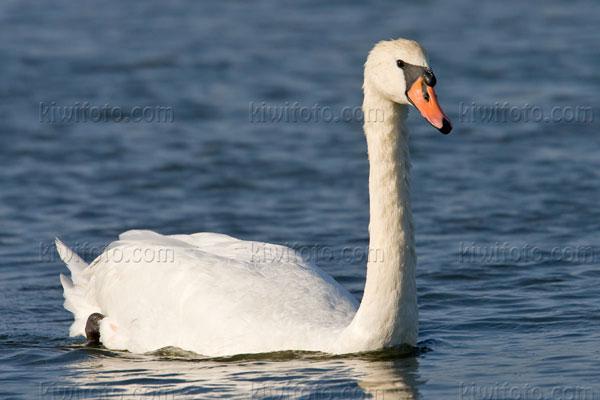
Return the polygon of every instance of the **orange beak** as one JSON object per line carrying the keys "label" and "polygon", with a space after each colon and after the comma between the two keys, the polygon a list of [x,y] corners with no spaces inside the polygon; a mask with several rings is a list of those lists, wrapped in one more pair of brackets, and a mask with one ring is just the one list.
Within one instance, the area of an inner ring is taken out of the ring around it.
{"label": "orange beak", "polygon": [[433,88],[425,83],[422,77],[419,77],[407,92],[407,95],[409,99],[420,112],[423,117],[432,125],[442,132],[443,134],[447,134],[451,131],[452,127],[450,120],[442,110],[438,103],[436,95]]}

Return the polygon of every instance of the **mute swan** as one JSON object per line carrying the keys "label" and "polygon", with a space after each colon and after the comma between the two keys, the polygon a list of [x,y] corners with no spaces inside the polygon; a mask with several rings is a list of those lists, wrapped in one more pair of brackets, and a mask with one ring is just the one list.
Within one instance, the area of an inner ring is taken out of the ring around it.
{"label": "mute swan", "polygon": [[367,275],[363,299],[360,305],[350,293],[324,272],[291,249],[278,245],[246,241],[215,233],[164,236],[150,231],[127,231],[89,265],[57,239],[57,250],[71,272],[71,280],[61,274],[66,309],[72,312],[75,320],[70,329],[70,336],[81,335],[110,349],[142,353],[173,346],[208,356],[217,356],[290,350],[318,351],[337,354],[367,351],[403,344],[416,345],[418,330],[418,316],[415,274],[416,260],[409,192],[409,175],[410,161],[405,124],[409,104],[414,105],[431,124],[445,134],[451,131],[451,123],[438,104],[433,87],[437,81],[428,65],[423,49],[414,41],[399,39],[377,43],[368,56],[364,71],[364,127],[370,164],[369,188],[370,202],[370,249],[376,249],[381,256],[367,262]]}

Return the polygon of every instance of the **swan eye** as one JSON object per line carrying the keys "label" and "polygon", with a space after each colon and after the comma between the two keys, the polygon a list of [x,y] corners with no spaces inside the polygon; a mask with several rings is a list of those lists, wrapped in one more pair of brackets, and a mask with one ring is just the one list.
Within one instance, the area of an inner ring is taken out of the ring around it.
{"label": "swan eye", "polygon": [[400,60],[396,60],[398,61],[396,62],[399,69],[400,67],[402,70],[405,66],[405,65],[404,61]]}

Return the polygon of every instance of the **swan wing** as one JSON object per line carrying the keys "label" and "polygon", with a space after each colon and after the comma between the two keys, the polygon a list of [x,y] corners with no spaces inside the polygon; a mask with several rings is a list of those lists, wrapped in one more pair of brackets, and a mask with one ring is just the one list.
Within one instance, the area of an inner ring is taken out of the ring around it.
{"label": "swan wing", "polygon": [[298,252],[284,246],[240,240],[226,235],[211,233],[166,236],[150,231],[130,231],[125,233],[88,267],[89,283],[88,292],[96,299],[98,307],[106,317],[101,324],[101,341],[109,348],[145,352],[168,346],[175,346],[209,356],[289,350],[305,350],[326,351],[343,328],[349,324],[358,306],[356,299],[328,275],[313,264],[305,261]]}

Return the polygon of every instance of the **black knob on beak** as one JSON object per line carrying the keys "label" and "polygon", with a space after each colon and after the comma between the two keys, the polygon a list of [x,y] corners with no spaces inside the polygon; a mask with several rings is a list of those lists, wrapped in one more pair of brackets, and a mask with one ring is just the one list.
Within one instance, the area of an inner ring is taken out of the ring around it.
{"label": "black knob on beak", "polygon": [[434,87],[437,81],[436,78],[431,69],[427,68],[423,70],[425,71],[424,72],[423,76],[425,83],[429,86]]}

